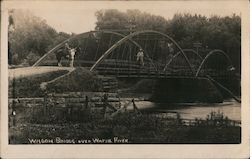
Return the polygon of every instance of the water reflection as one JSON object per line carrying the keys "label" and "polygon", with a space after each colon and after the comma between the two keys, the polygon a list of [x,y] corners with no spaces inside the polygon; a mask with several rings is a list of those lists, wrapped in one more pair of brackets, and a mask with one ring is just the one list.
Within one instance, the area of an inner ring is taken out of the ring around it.
{"label": "water reflection", "polygon": [[[205,119],[208,114],[212,111],[219,112],[217,111],[223,112],[223,114],[232,120],[241,120],[241,104],[233,100],[228,100],[221,103],[210,104],[198,103],[184,103],[180,104],[160,103],[155,103],[147,101],[138,101],[137,100],[136,105],[140,110],[145,111],[155,112],[164,113],[172,113],[170,112],[176,113],[180,113],[181,117],[185,119],[191,119],[200,118]],[[129,107],[130,110],[133,107]]]}

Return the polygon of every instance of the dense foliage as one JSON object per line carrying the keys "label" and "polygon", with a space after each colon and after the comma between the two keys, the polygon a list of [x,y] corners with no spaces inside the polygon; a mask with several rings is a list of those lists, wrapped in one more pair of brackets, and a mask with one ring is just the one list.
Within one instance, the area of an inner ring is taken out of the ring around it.
{"label": "dense foliage", "polygon": [[[60,79],[56,80],[56,82],[49,83],[47,86],[46,93],[55,92],[59,93],[64,92],[68,92],[73,91],[77,92],[92,91],[102,91],[102,84],[99,78],[93,73],[83,68],[76,68],[73,72],[67,75]],[[24,77],[15,79],[10,81],[9,84],[9,97],[15,98],[30,97],[43,97],[45,92],[41,88],[41,83],[50,81],[65,74],[69,72],[65,70],[60,70],[62,71],[57,71],[35,75],[34,75],[30,77]]]}
{"label": "dense foliage", "polygon": [[51,92],[55,92],[59,93],[64,92],[84,92],[91,91],[95,92],[102,91],[102,85],[101,81],[95,73],[89,71],[89,70],[82,68],[76,68],[73,72],[63,78],[60,79],[55,82],[48,84],[47,89],[47,91]]}
{"label": "dense foliage", "polygon": [[60,71],[55,71],[47,73],[42,73],[42,74],[25,77],[17,78],[18,79],[9,80],[9,84],[8,95],[10,98],[15,98],[34,97],[40,97],[44,96],[44,92],[40,89],[40,84],[43,82],[49,81],[54,79],[67,73],[69,71],[63,70],[58,70]]}
{"label": "dense foliage", "polygon": [[148,13],[142,12],[138,10],[127,10],[127,12],[121,12],[117,10],[101,10],[96,13],[97,19],[96,28],[97,30],[108,29],[113,29],[120,30],[132,28],[133,30],[137,30],[150,29],[160,31],[170,36],[179,43],[182,48],[194,48],[193,43],[198,42],[202,43],[203,48],[201,48],[201,51],[208,51],[212,49],[220,49],[227,53],[232,60],[234,65],[238,68],[238,71],[240,71],[241,44],[241,20],[240,16],[234,14],[230,16],[220,17],[215,15],[210,17],[200,15],[182,14],[175,14],[172,19],[167,20],[160,16],[152,15]]}
{"label": "dense foliage", "polygon": [[65,33],[59,33],[54,29],[47,24],[46,21],[38,17],[34,16],[31,12],[22,10],[14,10],[11,16],[12,16],[14,23],[15,30],[9,33],[9,63],[14,65],[18,64],[27,63],[31,65],[45,53],[54,46],[58,43],[68,38],[70,36]]}

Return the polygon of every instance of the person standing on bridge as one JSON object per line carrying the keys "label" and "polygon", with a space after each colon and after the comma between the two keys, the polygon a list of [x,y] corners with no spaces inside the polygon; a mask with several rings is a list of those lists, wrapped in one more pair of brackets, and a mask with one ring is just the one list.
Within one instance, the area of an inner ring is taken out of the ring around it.
{"label": "person standing on bridge", "polygon": [[169,53],[170,51],[170,56],[173,56],[174,54],[174,50],[173,43],[168,43]]}
{"label": "person standing on bridge", "polygon": [[168,48],[169,52],[168,56],[166,57],[166,61],[167,63],[173,58],[174,54],[174,50],[173,43],[167,43]]}
{"label": "person standing on bridge", "polygon": [[74,58],[76,51],[77,50],[73,48],[73,50],[69,45],[67,41],[64,45],[64,47],[62,47],[55,52],[57,60],[57,64],[58,66],[62,66],[61,62],[62,58],[69,59],[70,61],[70,66],[73,67]]}
{"label": "person standing on bridge", "polygon": [[68,52],[70,52],[68,51],[72,49],[70,47],[67,41],[65,44],[65,51]]}
{"label": "person standing on bridge", "polygon": [[67,41],[65,44],[65,52],[67,55],[66,56],[70,61],[70,65],[69,63],[70,67],[73,67],[74,59],[76,52],[76,48],[71,48],[68,43]]}
{"label": "person standing on bridge", "polygon": [[140,48],[139,52],[137,54],[137,62],[139,62],[141,66],[144,66],[144,54],[143,49]]}

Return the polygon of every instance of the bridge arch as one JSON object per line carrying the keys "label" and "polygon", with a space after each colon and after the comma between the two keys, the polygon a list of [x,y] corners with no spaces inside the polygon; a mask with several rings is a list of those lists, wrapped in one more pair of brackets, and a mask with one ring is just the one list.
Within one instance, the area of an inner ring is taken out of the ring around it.
{"label": "bridge arch", "polygon": [[232,62],[230,58],[224,51],[217,49],[210,51],[203,60],[200,65],[198,69],[197,70],[195,77],[197,77],[199,74],[202,68],[205,64],[207,62],[208,58],[214,55],[222,55],[224,58],[225,56],[225,58],[230,64],[232,67]]}
{"label": "bridge arch", "polygon": [[194,73],[195,73],[191,65],[189,60],[186,55],[182,49],[177,43],[174,39],[169,36],[163,33],[157,31],[151,30],[145,30],[141,31],[138,31],[128,35],[123,38],[117,42],[106,51],[97,61],[91,68],[90,71],[93,71],[107,56],[116,48],[126,41],[129,40],[135,36],[145,33],[153,33],[158,34],[162,36],[163,36],[168,39],[175,44],[180,51],[181,53],[184,57],[189,66],[189,67],[193,74]]}
{"label": "bridge arch", "polygon": [[[91,31],[78,34],[70,38],[65,40],[57,45],[45,54],[37,61],[31,66],[33,67],[38,66],[42,61],[44,59],[49,55],[53,53],[58,49],[60,48],[66,43],[72,40],[82,36],[86,38],[90,35],[94,33],[102,33],[111,34],[119,36],[123,38],[127,36],[125,35],[117,32],[106,30],[94,30],[96,31]],[[139,48],[142,48],[137,42],[131,39],[128,40],[131,42]],[[150,62],[153,64],[152,60],[149,57]],[[148,54],[145,51],[146,55]],[[156,68],[154,65],[153,66]]]}
{"label": "bridge arch", "polygon": [[183,49],[184,52],[189,52],[195,54],[198,58],[199,56],[199,58],[202,62],[203,58],[199,55],[201,54],[197,54],[199,53],[193,49]]}
{"label": "bridge arch", "polygon": [[[180,51],[176,53],[168,62],[165,66],[163,71],[165,71],[170,64],[171,64],[174,59],[178,57],[181,53]],[[185,52],[189,52],[195,54],[200,60],[201,62],[203,59],[195,50],[191,49],[181,49]]]}

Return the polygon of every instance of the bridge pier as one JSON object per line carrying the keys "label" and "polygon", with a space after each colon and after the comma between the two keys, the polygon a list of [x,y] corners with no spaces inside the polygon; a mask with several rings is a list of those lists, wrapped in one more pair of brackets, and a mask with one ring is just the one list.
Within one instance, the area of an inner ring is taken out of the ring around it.
{"label": "bridge pier", "polygon": [[197,102],[216,103],[223,102],[223,97],[221,93],[217,88],[209,79],[205,78],[167,78],[165,79],[158,79],[154,87],[154,91],[152,97],[152,101],[157,102],[182,103]]}

